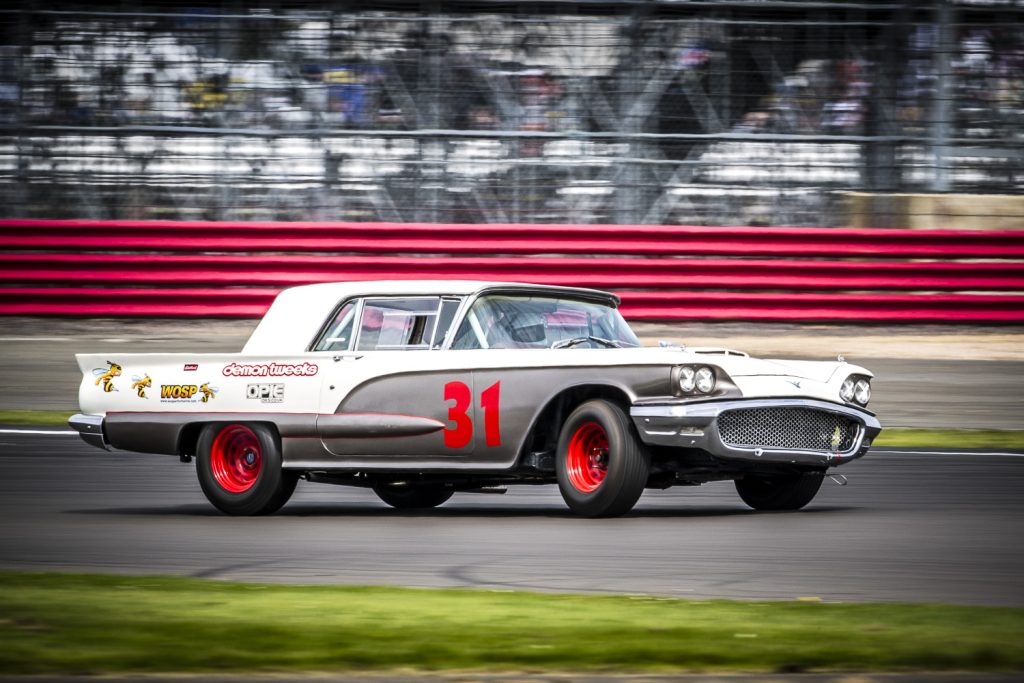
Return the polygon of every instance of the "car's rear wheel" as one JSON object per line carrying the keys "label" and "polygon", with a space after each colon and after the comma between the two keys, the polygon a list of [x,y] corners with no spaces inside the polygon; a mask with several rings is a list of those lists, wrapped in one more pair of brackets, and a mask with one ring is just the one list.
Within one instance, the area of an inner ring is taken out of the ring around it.
{"label": "car's rear wheel", "polygon": [[383,484],[373,487],[373,490],[383,502],[396,509],[424,509],[437,507],[452,497],[453,491],[441,485],[427,484],[403,484],[399,485],[391,484]]}
{"label": "car's rear wheel", "polygon": [[233,515],[257,515],[274,513],[286,503],[294,491],[298,477],[297,473],[281,469],[281,451],[277,436],[269,427],[259,424],[232,423],[206,425],[197,442],[197,473],[201,487],[208,500],[221,511]]}
{"label": "car's rear wheel", "polygon": [[805,473],[766,476],[762,475],[748,475],[735,481],[736,488],[742,500],[753,509],[767,511],[798,510],[810,503],[817,493],[823,481],[824,472],[807,472]]}
{"label": "car's rear wheel", "polygon": [[635,436],[628,417],[622,409],[610,402],[598,399],[586,402],[573,411],[563,425],[558,443],[556,459],[556,471],[559,487],[564,500],[572,511],[585,517],[608,517],[621,515],[632,509],[642,493],[649,477],[649,457]]}

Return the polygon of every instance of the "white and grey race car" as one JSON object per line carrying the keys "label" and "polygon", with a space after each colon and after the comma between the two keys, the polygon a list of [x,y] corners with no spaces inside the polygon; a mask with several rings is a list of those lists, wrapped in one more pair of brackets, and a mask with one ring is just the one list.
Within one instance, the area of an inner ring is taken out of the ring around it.
{"label": "white and grey race car", "polygon": [[645,489],[734,479],[741,499],[759,511],[803,508],[815,496],[827,470],[863,456],[882,427],[869,409],[871,372],[848,363],[758,360],[732,350],[673,346],[643,348],[620,314],[616,295],[590,289],[463,281],[386,281],[309,285],[286,290],[278,296],[239,354],[79,354],[81,412],[69,422],[90,445],[195,458],[201,488],[214,506],[233,515],[273,513],[288,501],[298,480],[369,487],[394,508],[425,508],[440,505],[458,491],[491,491],[510,484],[556,484],[573,512],[594,518],[629,512]]}

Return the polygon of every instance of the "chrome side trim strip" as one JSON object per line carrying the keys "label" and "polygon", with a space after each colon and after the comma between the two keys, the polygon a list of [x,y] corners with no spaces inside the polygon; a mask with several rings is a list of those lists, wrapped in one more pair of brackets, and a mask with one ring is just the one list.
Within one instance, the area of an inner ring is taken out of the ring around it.
{"label": "chrome side trim strip", "polygon": [[365,438],[415,436],[429,434],[445,429],[445,423],[427,417],[379,413],[340,413],[331,415],[318,415],[316,428],[322,438]]}

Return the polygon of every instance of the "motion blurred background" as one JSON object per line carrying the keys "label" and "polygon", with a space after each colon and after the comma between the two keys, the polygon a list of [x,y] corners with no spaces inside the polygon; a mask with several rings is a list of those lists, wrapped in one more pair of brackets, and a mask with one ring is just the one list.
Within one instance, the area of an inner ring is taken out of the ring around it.
{"label": "motion blurred background", "polygon": [[1024,7],[1012,0],[952,0],[889,2],[825,2],[810,0],[634,2],[626,0],[320,3],[224,2],[8,3],[0,11],[0,216],[10,218],[561,223],[968,228],[1019,228],[1024,210]]}
{"label": "motion blurred background", "polygon": [[[858,488],[827,490],[816,514],[782,521],[741,516],[733,489],[646,493],[644,516],[584,531],[564,518],[552,490],[460,501],[424,520],[387,516],[366,493],[304,486],[291,515],[252,526],[211,524],[189,468],[100,452],[46,435],[10,436],[0,485],[0,566],[177,573],[277,581],[284,566],[311,580],[563,590],[635,591],[634,576],[652,577],[647,589],[673,595],[747,598],[821,596],[847,600],[915,600],[1024,605],[1019,453],[1024,397],[1024,10],[1021,0],[820,1],[442,0],[311,3],[287,0],[36,2],[0,6],[0,357],[5,360],[0,422],[22,409],[44,410],[56,425],[78,407],[75,352],[236,352],[276,293],[286,286],[329,280],[458,277],[594,286],[620,293],[623,313],[650,345],[663,338],[784,357],[845,358],[875,371],[873,408],[885,426],[920,428],[926,448],[1014,448],[1011,454],[878,452],[849,467]],[[976,432],[937,432],[967,429],[998,431],[1000,440],[981,442]]]}

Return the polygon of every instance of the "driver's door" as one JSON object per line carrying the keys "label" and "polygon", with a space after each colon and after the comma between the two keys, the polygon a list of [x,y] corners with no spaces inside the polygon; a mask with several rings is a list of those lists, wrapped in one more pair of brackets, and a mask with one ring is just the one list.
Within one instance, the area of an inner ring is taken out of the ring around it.
{"label": "driver's door", "polygon": [[[461,300],[442,297],[368,297],[355,303],[351,332],[328,333],[325,338],[345,339],[345,350],[335,348],[324,377],[320,398],[325,409],[318,418],[318,431],[325,447],[334,455],[391,462],[397,457],[467,457],[474,451],[474,439],[465,439],[465,426],[474,423],[474,404],[465,397],[474,393],[470,368],[441,367],[459,359],[439,351]],[[333,414],[325,414],[329,406],[334,406]]]}

